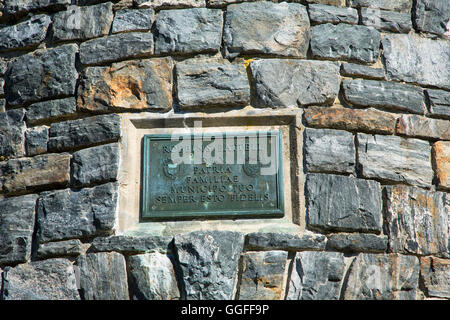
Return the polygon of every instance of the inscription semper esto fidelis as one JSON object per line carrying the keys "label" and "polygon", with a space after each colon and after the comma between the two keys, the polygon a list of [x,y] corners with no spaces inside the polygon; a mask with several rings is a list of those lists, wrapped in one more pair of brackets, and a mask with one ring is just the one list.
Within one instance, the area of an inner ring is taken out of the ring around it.
{"label": "inscription semper esto fidelis", "polygon": [[146,219],[155,219],[233,217],[281,217],[284,213],[281,156],[281,136],[278,130],[266,131],[207,133],[171,135],[145,135],[143,146],[142,179],[142,205],[141,218]]}

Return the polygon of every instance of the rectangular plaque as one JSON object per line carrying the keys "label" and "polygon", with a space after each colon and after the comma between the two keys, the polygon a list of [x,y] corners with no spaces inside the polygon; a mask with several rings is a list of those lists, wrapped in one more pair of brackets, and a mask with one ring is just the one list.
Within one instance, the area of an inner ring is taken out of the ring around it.
{"label": "rectangular plaque", "polygon": [[182,134],[173,139],[171,134],[148,134],[143,137],[141,219],[174,220],[196,218],[214,218],[227,217],[231,218],[270,217],[280,217],[284,216],[281,136],[279,130],[263,131]]}

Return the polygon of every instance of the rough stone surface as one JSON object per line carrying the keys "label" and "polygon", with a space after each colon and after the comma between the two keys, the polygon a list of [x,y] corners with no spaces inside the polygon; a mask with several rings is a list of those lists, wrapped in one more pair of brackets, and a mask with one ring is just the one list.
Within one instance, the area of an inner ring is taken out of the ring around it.
{"label": "rough stone surface", "polygon": [[61,99],[45,101],[36,103],[27,108],[26,117],[27,123],[32,124],[37,124],[50,121],[63,120],[74,115],[76,112],[76,102],[75,98],[71,97],[69,98]]}
{"label": "rough stone surface", "polygon": [[28,11],[40,10],[45,9],[61,9],[67,7],[71,2],[71,0],[4,0],[5,13],[12,14],[22,13]]}
{"label": "rough stone surface", "polygon": [[344,299],[349,300],[413,300],[418,298],[419,260],[416,256],[410,256],[394,254],[377,254],[365,253],[357,256],[351,266],[344,295]]}
{"label": "rough stone surface", "polygon": [[112,115],[101,115],[78,120],[74,120],[57,123],[52,124],[49,131],[49,140],[48,147],[49,151],[60,151],[70,149],[76,147],[87,147],[99,143],[105,143],[117,140],[120,136],[120,119],[119,115],[114,114]]}
{"label": "rough stone surface", "polygon": [[311,172],[350,173],[354,172],[355,164],[355,150],[353,134],[349,132],[340,130],[324,129],[314,129],[306,128],[304,132],[304,162],[306,171]]}
{"label": "rough stone surface", "polygon": [[[339,68],[335,63],[324,61],[296,60],[277,59],[267,59],[250,62],[250,66],[253,84],[255,89],[255,98],[254,105],[257,107],[271,107],[306,106],[322,104],[330,104],[335,100],[339,91]],[[283,77],[278,76],[283,73]]]}
{"label": "rough stone surface", "polygon": [[205,5],[205,0],[134,0],[134,2],[138,7],[143,8],[159,8],[157,9],[166,8],[183,8],[200,7],[204,7]]}
{"label": "rough stone surface", "polygon": [[408,33],[412,28],[411,16],[409,12],[402,13],[376,9],[368,8],[362,8],[361,11],[362,20],[362,24],[366,26],[371,26],[375,28],[380,31],[391,32],[404,33]]}
{"label": "rough stone surface", "polygon": [[127,257],[128,274],[133,300],[178,300],[180,297],[174,270],[171,260],[166,255],[157,252],[131,256]]}
{"label": "rough stone surface", "polygon": [[6,112],[6,107],[5,109],[6,101],[5,99],[0,99],[0,113],[2,113]]}
{"label": "rough stone surface", "polygon": [[152,55],[154,51],[153,36],[151,32],[127,32],[90,40],[82,43],[80,46],[80,59],[82,64],[89,65],[115,61],[130,58],[135,58]]}
{"label": "rough stone surface", "polygon": [[412,185],[427,186],[431,185],[433,174],[430,157],[431,148],[428,142],[416,139],[407,139],[395,136],[372,135],[357,133],[357,160],[363,177],[371,179],[378,179],[401,182]]}
{"label": "rough stone surface", "polygon": [[2,293],[2,299],[7,300],[80,300],[76,284],[76,279],[73,266],[69,260],[65,259],[48,259],[50,260],[39,261],[26,264],[21,264],[3,273],[3,276],[6,277],[5,286]]}
{"label": "rough stone surface", "polygon": [[155,13],[153,9],[123,9],[115,13],[114,19],[112,25],[112,33],[126,32],[131,31],[145,31],[150,30],[154,20]]}
{"label": "rough stone surface", "polygon": [[73,156],[72,166],[73,170],[73,182],[76,186],[87,185],[98,183],[96,184],[117,180],[119,169],[119,163],[120,151],[118,143],[114,143],[81,150],[74,153]]}
{"label": "rough stone surface", "polygon": [[10,158],[22,157],[25,153],[25,148],[24,144],[25,140],[25,132],[26,128],[24,120],[25,114],[25,109],[15,109],[0,113],[0,161]]}
{"label": "rough stone surface", "polygon": [[287,251],[267,251],[265,252],[246,252],[243,256],[242,276],[239,289],[239,300],[282,300],[283,284],[287,255],[288,255]]}
{"label": "rough stone surface", "polygon": [[430,115],[442,117],[450,121],[450,92],[442,90],[427,89],[425,92],[429,101],[430,105],[429,111]]}
{"label": "rough stone surface", "polygon": [[32,236],[34,228],[35,210],[37,195],[27,195],[19,197],[7,198],[0,199],[0,265],[12,263],[25,262],[30,259],[31,252]]}
{"label": "rough stone surface", "polygon": [[383,235],[379,236],[371,234],[338,233],[336,234],[328,235],[328,239],[327,246],[328,247],[334,250],[349,252],[362,252],[379,253],[386,252],[388,244],[388,237]]}
{"label": "rough stone surface", "polygon": [[417,0],[414,8],[415,24],[418,30],[422,32],[426,32],[442,36],[446,35],[447,38],[450,38],[450,30],[449,26],[450,16],[450,8],[448,0]]}
{"label": "rough stone surface", "polygon": [[383,54],[385,61],[386,74],[388,79],[415,83],[443,88],[450,89],[450,42],[427,39],[414,35],[406,35],[401,34],[397,35],[390,35],[383,37],[382,43],[383,47]]}
{"label": "rough stone surface", "polygon": [[32,156],[48,152],[47,151],[48,133],[48,128],[45,126],[38,126],[27,129],[25,133],[26,140],[25,144],[26,152],[28,156]]}
{"label": "rough stone surface", "polygon": [[141,111],[156,110],[169,110],[172,106],[172,73],[173,63],[171,58],[157,58],[151,59],[138,60],[121,62],[112,64],[111,67],[88,67],[83,71],[78,89],[78,94],[77,103],[80,110],[95,112],[102,112],[128,110],[137,110]]}
{"label": "rough stone surface", "polygon": [[164,10],[159,12],[154,23],[155,33],[155,54],[170,53],[183,53],[206,52],[217,52],[220,50],[223,19],[221,10],[216,9],[196,8],[191,9],[169,10]]}
{"label": "rough stone surface", "polygon": [[354,24],[358,24],[358,10],[351,8],[341,8],[333,6],[328,5],[316,4],[312,4],[308,6],[308,11],[311,22],[320,23],[331,23],[335,24],[342,23]]}
{"label": "rough stone surface", "polygon": [[60,186],[64,186],[68,184],[70,177],[70,155],[65,153],[60,154],[45,154],[36,156],[31,158],[24,158],[14,159],[0,163],[0,190],[7,193],[12,193],[23,192],[30,189],[39,188],[55,185]]}
{"label": "rough stone surface", "polygon": [[386,228],[389,239],[389,247],[392,252],[423,255],[442,253],[446,253],[448,249],[448,214],[445,207],[445,193],[429,191],[419,188],[411,187],[400,185],[386,187],[385,195],[386,201],[386,208],[385,212]]}
{"label": "rough stone surface", "polygon": [[366,7],[375,8],[394,11],[401,12],[410,12],[412,5],[412,0],[350,0],[350,5],[354,7]]}
{"label": "rough stone surface", "polygon": [[434,144],[432,150],[433,155],[433,159],[437,181],[438,187],[450,190],[450,141],[439,141]]}
{"label": "rough stone surface", "polygon": [[186,292],[186,299],[191,300],[229,300],[233,298],[233,289],[236,281],[239,257],[244,245],[244,237],[241,233],[226,231],[199,231],[187,234],[175,235],[174,244],[177,252],[184,285]]}
{"label": "rough stone surface", "polygon": [[369,180],[358,179],[351,177],[323,174],[308,174],[306,178],[305,193],[306,201],[307,223],[308,227],[325,231],[333,231],[337,230],[341,231],[380,232],[382,227],[382,205],[380,183]]}
{"label": "rough stone surface", "polygon": [[384,81],[364,80],[349,80],[345,79],[343,82],[343,95],[346,101],[353,105],[362,106],[370,106],[377,107],[389,110],[402,111],[423,114],[425,109],[424,93],[421,88],[414,86]]}
{"label": "rough stone surface", "polygon": [[358,131],[374,133],[390,134],[394,133],[397,115],[377,110],[372,108],[364,109],[354,109],[338,107],[333,107],[328,108],[318,107],[310,107],[305,110],[304,117],[306,125],[316,127],[341,129],[351,131]]}
{"label": "rough stone surface", "polygon": [[344,280],[345,268],[344,253],[330,252],[316,252],[306,251],[297,253],[293,262],[293,266],[289,286],[288,293],[286,299],[289,300],[338,300],[340,297],[340,289]]}
{"label": "rough stone surface", "polygon": [[5,27],[0,30],[0,51],[22,48],[38,45],[45,39],[48,28],[51,22],[51,18],[46,15],[37,15],[25,21],[12,26]]}
{"label": "rough stone surface", "polygon": [[434,257],[421,257],[420,262],[420,272],[429,296],[443,298],[450,298],[450,279],[448,275],[450,274],[450,260],[446,259],[441,259]]}
{"label": "rough stone surface", "polygon": [[57,12],[53,17],[53,37],[55,41],[79,40],[85,40],[96,37],[103,36],[108,34],[114,17],[111,2],[107,2],[96,5],[79,7],[74,5],[68,7],[66,11]]}
{"label": "rough stone surface", "polygon": [[4,58],[0,57],[0,75],[2,75],[2,76],[6,73],[7,69],[7,60]]}
{"label": "rough stone surface", "polygon": [[335,25],[328,23],[312,27],[311,38],[311,50],[314,57],[319,58],[335,60],[347,60],[365,63],[373,63],[378,59],[380,42],[380,34],[375,28],[358,25],[339,24]]}
{"label": "rough stone surface", "polygon": [[6,74],[6,84],[5,88],[6,98],[9,104],[14,105],[18,105],[30,102],[35,102],[43,99],[67,95],[74,95],[76,82],[78,77],[78,73],[75,67],[75,56],[78,50],[77,44],[68,44],[46,50],[39,50],[29,54],[22,55],[17,58],[8,65],[8,70]]}
{"label": "rough stone surface", "polygon": [[44,259],[63,256],[77,256],[83,253],[83,247],[81,241],[77,239],[72,239],[72,240],[53,242],[46,243],[40,244],[38,249],[37,254],[39,258]]}
{"label": "rough stone surface", "polygon": [[343,76],[358,77],[377,80],[384,80],[385,76],[384,74],[384,70],[380,68],[373,68],[362,65],[344,62],[341,65],[341,73]]}
{"label": "rough stone surface", "polygon": [[306,58],[310,36],[310,25],[308,15],[305,7],[301,4],[285,2],[278,4],[267,1],[228,5],[227,10],[224,31],[224,42],[228,56],[232,57],[242,54],[265,54]]}
{"label": "rough stone surface", "polygon": [[278,233],[273,232],[269,233],[258,232],[247,234],[245,246],[246,250],[284,250],[288,251],[311,250],[324,250],[328,239],[323,235],[307,231],[302,233],[297,235]]}
{"label": "rough stone surface", "polygon": [[85,188],[78,191],[73,191],[68,189],[53,191],[42,193],[38,201],[37,214],[37,234],[39,243],[77,238],[85,238],[108,233],[114,228],[117,202],[117,184],[113,183],[109,183],[91,188]]}
{"label": "rough stone surface", "polygon": [[345,7],[346,5],[345,0],[306,0],[307,3],[318,4],[330,5],[340,7]]}
{"label": "rough stone surface", "polygon": [[82,298],[86,300],[129,300],[126,264],[125,259],[121,254],[114,252],[109,253],[89,253],[85,255],[81,255],[77,260],[77,264],[80,270],[80,289]]}
{"label": "rough stone surface", "polygon": [[414,115],[402,115],[399,119],[396,128],[396,133],[400,135],[404,135],[410,137],[414,137],[428,139],[435,139],[450,140],[450,122],[446,120],[431,119],[426,117]]}
{"label": "rough stone surface", "polygon": [[110,251],[116,251],[125,254],[141,254],[156,251],[164,253],[171,251],[169,246],[173,239],[173,237],[167,236],[158,236],[138,237],[117,235],[119,236],[103,237],[98,237],[93,240],[90,250],[95,252]]}
{"label": "rough stone surface", "polygon": [[247,105],[250,100],[250,87],[248,81],[247,74],[244,65],[232,64],[225,60],[219,60],[188,59],[176,65],[177,87],[177,97],[180,108],[185,109],[200,107],[229,107]]}

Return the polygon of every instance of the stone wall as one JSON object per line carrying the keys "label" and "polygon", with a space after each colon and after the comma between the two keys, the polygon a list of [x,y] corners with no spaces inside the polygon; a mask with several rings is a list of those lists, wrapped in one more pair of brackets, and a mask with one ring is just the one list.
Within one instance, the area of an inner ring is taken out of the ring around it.
{"label": "stone wall", "polygon": [[[109,2],[98,0],[0,0],[0,299],[450,299],[449,221],[450,161],[450,8],[447,0],[315,0],[282,2],[223,0],[126,0]],[[303,160],[305,209],[301,212],[307,227],[297,233],[202,230],[172,235],[126,235],[117,231],[118,181],[122,137],[121,114],[145,112],[168,114],[199,112],[218,113],[242,108],[303,109]]]}

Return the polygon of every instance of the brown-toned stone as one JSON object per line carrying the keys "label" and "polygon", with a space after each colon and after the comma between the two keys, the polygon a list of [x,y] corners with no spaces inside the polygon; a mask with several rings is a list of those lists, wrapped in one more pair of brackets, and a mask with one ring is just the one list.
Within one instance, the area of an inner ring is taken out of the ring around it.
{"label": "brown-toned stone", "polygon": [[439,141],[434,144],[432,150],[436,176],[437,180],[438,186],[442,188],[449,189],[450,191],[450,141]]}
{"label": "brown-toned stone", "polygon": [[112,64],[111,67],[90,67],[86,68],[83,74],[78,91],[79,93],[77,101],[78,109],[95,112],[101,112],[125,110],[166,110],[172,107],[172,70],[173,64],[171,58],[156,58],[154,59],[149,59],[121,62]]}
{"label": "brown-toned stone", "polygon": [[341,129],[351,131],[357,131],[371,133],[392,134],[394,133],[397,116],[394,114],[377,110],[373,108],[363,109],[353,109],[336,106],[326,108],[320,107],[310,107],[304,110],[304,118],[307,126],[322,128],[328,128]]}
{"label": "brown-toned stone", "polygon": [[422,278],[427,291],[428,296],[443,298],[450,298],[450,259],[441,259],[434,257],[421,257],[420,262],[420,269]]}
{"label": "brown-toned stone", "polygon": [[445,205],[445,201],[446,194],[442,192],[435,192],[422,189],[423,188],[410,187],[402,185],[394,185],[385,188],[385,230],[389,237],[389,247],[391,252],[399,253],[423,255],[436,254],[443,254],[447,252],[448,248],[448,214]]}
{"label": "brown-toned stone", "polygon": [[0,189],[6,193],[21,192],[31,188],[42,187],[48,185],[65,185],[69,182],[70,176],[70,154],[63,153],[61,154],[50,154],[40,155],[30,158],[24,158],[14,159],[0,163]]}
{"label": "brown-toned stone", "polygon": [[396,128],[396,133],[400,135],[405,135],[411,137],[424,138],[450,140],[450,121],[445,120],[433,119],[421,116],[415,115],[402,115],[397,123]]}

